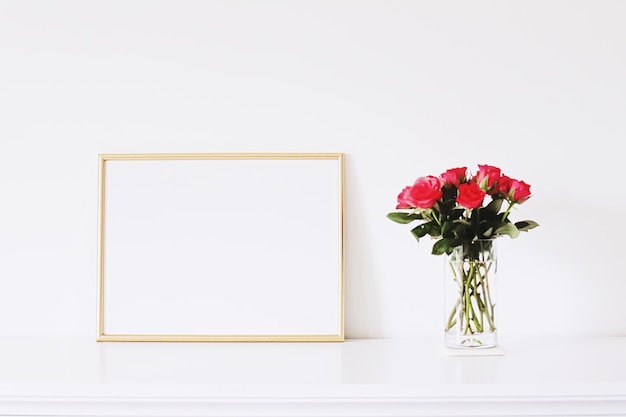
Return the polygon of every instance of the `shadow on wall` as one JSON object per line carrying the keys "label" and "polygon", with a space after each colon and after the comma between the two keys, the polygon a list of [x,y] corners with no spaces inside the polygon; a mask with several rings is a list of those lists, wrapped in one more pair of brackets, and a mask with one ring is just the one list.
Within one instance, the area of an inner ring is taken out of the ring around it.
{"label": "shadow on wall", "polygon": [[356,180],[357,176],[357,168],[354,158],[349,154],[345,154],[344,224],[345,250],[345,326],[345,338],[366,338],[383,334],[384,322],[380,300],[376,285],[374,257],[371,234],[367,227],[367,222],[364,211],[357,209],[363,206],[365,200],[363,192]]}

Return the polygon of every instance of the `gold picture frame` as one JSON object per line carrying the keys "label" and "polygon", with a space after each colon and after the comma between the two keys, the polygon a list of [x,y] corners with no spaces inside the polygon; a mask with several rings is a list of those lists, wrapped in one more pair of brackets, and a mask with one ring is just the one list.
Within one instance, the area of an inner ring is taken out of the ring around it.
{"label": "gold picture frame", "polygon": [[183,154],[99,154],[98,318],[97,341],[178,341],[183,342],[244,341],[303,342],[344,341],[344,236],[343,231],[344,157],[343,153],[191,153]]}

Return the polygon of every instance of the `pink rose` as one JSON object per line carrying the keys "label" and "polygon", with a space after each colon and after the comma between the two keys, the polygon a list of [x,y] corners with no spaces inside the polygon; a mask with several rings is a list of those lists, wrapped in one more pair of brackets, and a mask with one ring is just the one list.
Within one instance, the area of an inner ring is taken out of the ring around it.
{"label": "pink rose", "polygon": [[486,196],[486,192],[482,190],[478,184],[474,182],[459,184],[458,190],[457,203],[461,206],[468,209],[473,209],[481,206],[485,196]]}
{"label": "pink rose", "polygon": [[433,176],[419,177],[412,186],[406,187],[401,192],[398,197],[398,206],[395,208],[418,208],[427,209],[432,208],[435,204],[442,196],[442,181],[438,178]]}
{"label": "pink rose", "polygon": [[509,189],[507,194],[507,199],[515,203],[521,203],[527,200],[531,196],[530,186],[524,182],[518,180],[512,179],[509,183]]}
{"label": "pink rose", "polygon": [[497,193],[509,201],[516,203],[521,203],[528,199],[531,193],[530,190],[530,185],[518,180],[510,178],[506,175],[502,175],[498,183],[497,188]]}
{"label": "pink rose", "polygon": [[488,165],[482,165],[478,165],[479,170],[474,178],[477,183],[481,189],[489,193],[496,191],[496,186],[501,174],[500,168]]}
{"label": "pink rose", "polygon": [[403,209],[412,208],[411,204],[409,200],[411,187],[407,185],[401,192],[398,196],[398,204],[395,209]]}
{"label": "pink rose", "polygon": [[443,181],[445,186],[458,186],[466,177],[467,167],[463,167],[461,168],[455,168],[449,169],[441,175]]}

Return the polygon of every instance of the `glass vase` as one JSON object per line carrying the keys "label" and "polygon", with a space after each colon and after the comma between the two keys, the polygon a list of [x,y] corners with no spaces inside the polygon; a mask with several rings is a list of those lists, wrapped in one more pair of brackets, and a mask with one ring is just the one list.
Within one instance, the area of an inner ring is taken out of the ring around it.
{"label": "glass vase", "polygon": [[445,256],[445,336],[444,341],[447,346],[455,348],[489,348],[497,345],[496,299],[497,269],[497,250],[495,240],[491,239],[473,241],[456,247],[451,254]]}

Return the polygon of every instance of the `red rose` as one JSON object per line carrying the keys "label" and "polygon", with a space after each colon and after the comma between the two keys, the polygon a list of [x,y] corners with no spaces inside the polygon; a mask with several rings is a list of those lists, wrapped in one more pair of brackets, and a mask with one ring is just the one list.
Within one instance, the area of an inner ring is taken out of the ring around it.
{"label": "red rose", "polygon": [[496,190],[497,190],[497,193],[506,198],[507,197],[510,190],[510,187],[512,179],[507,176],[503,174],[502,174],[498,182]]}
{"label": "red rose", "polygon": [[488,165],[478,165],[479,171],[474,178],[481,189],[489,193],[493,192],[496,188],[497,184],[501,174],[500,168]]}
{"label": "red rose", "polygon": [[461,168],[455,168],[449,169],[441,175],[442,180],[444,181],[444,185],[449,186],[458,186],[466,177],[467,167],[463,167]]}
{"label": "red rose", "polygon": [[473,209],[479,207],[482,203],[486,194],[477,183],[474,182],[459,184],[458,190],[457,203],[461,206],[468,209]]}
{"label": "red rose", "polygon": [[507,199],[515,203],[521,203],[525,201],[529,198],[531,194],[529,185],[522,181],[514,180],[510,180],[509,189],[507,194]]}
{"label": "red rose", "polygon": [[442,196],[442,183],[439,178],[432,176],[418,178],[412,186],[404,188],[398,197],[398,204],[397,208],[418,208],[427,209],[432,208],[435,204]]}

